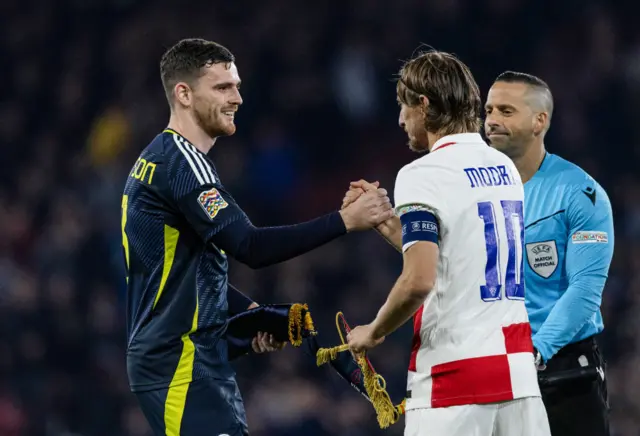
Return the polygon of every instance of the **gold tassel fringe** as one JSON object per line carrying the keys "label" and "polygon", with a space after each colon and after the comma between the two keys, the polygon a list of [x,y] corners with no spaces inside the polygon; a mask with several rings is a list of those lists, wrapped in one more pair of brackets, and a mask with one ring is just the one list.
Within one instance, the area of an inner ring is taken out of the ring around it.
{"label": "gold tassel fringe", "polygon": [[336,360],[338,353],[343,352],[349,350],[348,344],[345,344],[331,348],[320,348],[317,352],[316,359],[317,357],[317,366],[320,366],[329,362],[329,361]]}
{"label": "gold tassel fringe", "polygon": [[[315,330],[313,321],[308,309],[308,305],[296,303],[291,306],[289,313],[289,340],[293,346],[298,347],[302,344],[302,336],[303,328],[313,334]],[[303,309],[305,311],[304,320],[302,315]]]}
{"label": "gold tassel fringe", "polygon": [[311,316],[308,310],[305,314],[304,321],[304,326],[305,330],[312,332],[315,332],[315,329],[313,321]]}
{"label": "gold tassel fringe", "polygon": [[[400,416],[405,413],[406,399],[398,406],[394,406],[386,389],[386,381],[381,375],[374,373],[367,361],[364,354],[357,357],[357,362],[362,372],[366,392],[376,412],[377,418],[380,428],[384,429],[397,422]],[[336,325],[343,345],[330,348],[320,348],[317,353],[317,365],[320,366],[338,358],[337,357],[338,353],[348,351],[349,347],[340,328],[339,320],[343,313],[339,312],[336,316]]]}
{"label": "gold tassel fringe", "polygon": [[386,380],[380,375],[374,373],[363,355],[357,359],[363,374],[365,388],[374,408],[376,412],[378,422],[381,429],[385,429],[397,422],[400,416],[404,411],[404,405],[394,406],[386,389]]}

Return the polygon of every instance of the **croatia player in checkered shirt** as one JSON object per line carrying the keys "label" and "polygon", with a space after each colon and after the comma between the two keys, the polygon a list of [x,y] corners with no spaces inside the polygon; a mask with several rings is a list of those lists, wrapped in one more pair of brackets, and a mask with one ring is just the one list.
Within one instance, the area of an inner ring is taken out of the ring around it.
{"label": "croatia player in checkered shirt", "polygon": [[[255,227],[221,182],[212,160],[207,154],[218,137],[232,135],[236,129],[234,116],[242,102],[239,90],[240,80],[232,52],[219,44],[199,39],[186,39],[171,47],[161,59],[161,77],[171,109],[170,125],[144,149],[127,178],[122,203],[123,251],[127,269],[127,370],[130,384],[154,433],[159,436],[246,435],[248,431],[244,407],[229,359],[227,335],[227,323],[230,314],[242,312],[257,304],[228,284],[228,256],[255,268],[287,260],[316,248],[352,230],[368,229],[393,215],[385,190],[378,190],[351,207],[300,224],[263,228]],[[254,342],[254,352],[273,351],[281,345],[259,333]]]}
{"label": "croatia player in checkered shirt", "polygon": [[[523,222],[524,189],[517,170],[510,158],[487,146],[479,134],[481,103],[478,87],[470,71],[460,60],[446,53],[429,51],[406,63],[401,70],[396,93],[401,107],[399,123],[408,134],[410,149],[427,154],[402,168],[398,174],[395,188],[396,216],[377,229],[403,253],[403,271],[372,323],[353,329],[348,338],[351,349],[358,354],[378,345],[390,334],[413,317],[414,335],[408,373],[405,436],[549,436],[549,424],[538,386],[530,328],[524,301],[523,264],[524,227]],[[345,199],[345,204],[375,186],[362,180],[353,184]],[[478,178],[489,181],[480,185]]]}

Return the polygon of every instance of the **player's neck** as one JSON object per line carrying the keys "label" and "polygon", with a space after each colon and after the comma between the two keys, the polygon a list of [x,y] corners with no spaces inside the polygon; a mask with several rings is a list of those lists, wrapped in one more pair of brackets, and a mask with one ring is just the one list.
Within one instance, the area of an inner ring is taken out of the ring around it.
{"label": "player's neck", "polygon": [[171,116],[167,127],[177,132],[191,143],[200,151],[207,154],[214,145],[216,138],[211,138],[197,123],[192,117],[186,115],[182,116],[173,112]]}
{"label": "player's neck", "polygon": [[517,168],[523,183],[525,183],[532,178],[539,169],[545,156],[546,151],[543,143],[533,145],[528,148],[524,155],[513,159],[513,161]]}
{"label": "player's neck", "polygon": [[427,131],[427,135],[429,146],[429,151],[431,151],[436,142],[443,138],[443,137],[452,135],[456,134],[471,133],[479,133],[477,132],[472,132],[462,128],[451,133],[444,134],[440,132],[436,132],[434,133]]}

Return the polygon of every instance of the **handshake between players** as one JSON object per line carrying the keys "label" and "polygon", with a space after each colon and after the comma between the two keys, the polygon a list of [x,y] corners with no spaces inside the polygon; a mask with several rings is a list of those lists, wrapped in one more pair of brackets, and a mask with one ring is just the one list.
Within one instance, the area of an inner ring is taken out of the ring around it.
{"label": "handshake between players", "polygon": [[[359,191],[355,188],[351,191],[354,198],[350,197],[348,203],[344,199],[340,214],[348,231],[367,230],[378,226],[394,216],[394,212],[389,198],[385,189],[379,188],[377,184],[367,184],[367,192]],[[359,193],[356,199],[355,193]]]}

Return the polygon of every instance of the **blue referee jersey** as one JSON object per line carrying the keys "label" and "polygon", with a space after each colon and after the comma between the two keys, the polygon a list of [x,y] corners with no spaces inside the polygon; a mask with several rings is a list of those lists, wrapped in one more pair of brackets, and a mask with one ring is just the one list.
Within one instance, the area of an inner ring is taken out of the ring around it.
{"label": "blue referee jersey", "polygon": [[547,153],[539,170],[525,185],[525,300],[533,333],[533,342],[545,361],[554,356],[562,347],[597,334],[603,330],[603,322],[600,310],[602,295],[614,249],[614,231],[611,205],[606,193],[600,185],[582,169],[558,156]]}

